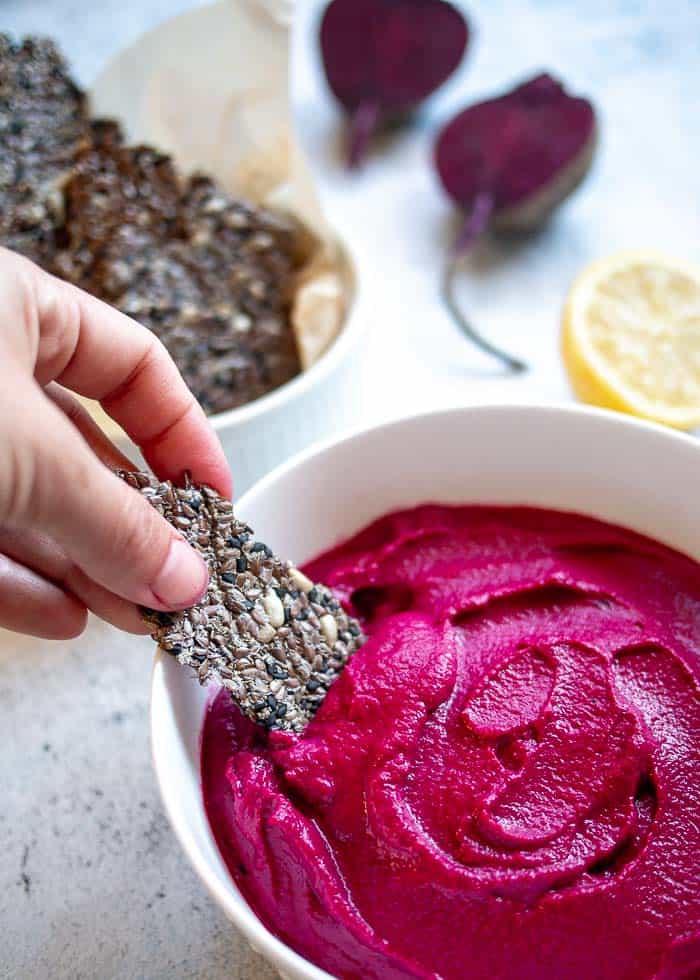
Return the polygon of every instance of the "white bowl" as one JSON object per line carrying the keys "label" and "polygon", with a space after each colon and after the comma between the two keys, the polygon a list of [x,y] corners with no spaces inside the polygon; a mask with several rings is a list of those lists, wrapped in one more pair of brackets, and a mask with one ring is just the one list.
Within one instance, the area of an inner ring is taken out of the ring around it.
{"label": "white bowl", "polygon": [[[700,559],[700,444],[691,438],[655,426],[597,410],[573,407],[498,406],[461,408],[415,417],[375,428],[301,454],[263,479],[241,500],[237,510],[280,554],[302,563],[387,511],[424,502],[528,504],[580,512],[630,527]],[[330,976],[298,955],[268,932],[240,894],[218,853],[203,810],[199,771],[200,732],[208,695],[190,675],[169,658],[156,658],[152,689],[152,743],[157,776],[167,812],[185,851],[209,891],[241,932],[285,977],[319,980]]]}

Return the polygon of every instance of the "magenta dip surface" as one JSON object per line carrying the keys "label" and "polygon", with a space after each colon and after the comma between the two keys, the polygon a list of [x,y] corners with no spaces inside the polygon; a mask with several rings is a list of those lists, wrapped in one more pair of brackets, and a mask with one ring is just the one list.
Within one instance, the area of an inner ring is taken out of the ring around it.
{"label": "magenta dip surface", "polygon": [[347,542],[307,565],[309,577],[329,584],[363,623],[370,638],[332,687],[320,711],[303,734],[265,733],[243,718],[224,691],[215,699],[206,717],[202,745],[202,774],[205,808],[221,853],[244,896],[268,928],[301,954],[338,977],[518,980],[692,978],[700,976],[700,565],[629,531],[576,515],[522,508],[424,506],[382,518]]}

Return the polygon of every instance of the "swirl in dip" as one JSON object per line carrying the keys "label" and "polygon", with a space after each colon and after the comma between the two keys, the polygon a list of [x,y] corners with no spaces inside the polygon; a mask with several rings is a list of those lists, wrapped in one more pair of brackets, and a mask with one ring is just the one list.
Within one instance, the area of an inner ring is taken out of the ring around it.
{"label": "swirl in dip", "polygon": [[370,638],[332,687],[319,713],[301,736],[258,731],[222,692],[210,707],[203,734],[202,771],[205,807],[218,845],[240,889],[265,924],[293,948],[337,977],[514,980],[697,979],[700,969],[700,566],[668,548],[625,530],[575,515],[521,508],[425,506],[385,517],[306,567],[311,578],[327,583],[363,621]]}

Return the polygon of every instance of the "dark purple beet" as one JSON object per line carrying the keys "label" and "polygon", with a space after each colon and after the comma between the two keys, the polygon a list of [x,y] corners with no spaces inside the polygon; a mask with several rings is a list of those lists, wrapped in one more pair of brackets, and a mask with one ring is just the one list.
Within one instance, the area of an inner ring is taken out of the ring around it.
{"label": "dark purple beet", "polygon": [[457,261],[487,227],[497,231],[523,232],[533,230],[543,223],[551,213],[582,182],[590,167],[596,146],[596,121],[593,106],[588,100],[568,95],[561,83],[547,74],[540,74],[502,96],[473,105],[462,112],[443,128],[436,143],[435,158],[440,179],[447,193],[467,214],[465,225],[454,246],[444,281],[444,298],[451,312],[467,335],[483,349],[497,357],[514,370],[523,370],[525,365],[494,347],[474,332],[457,305],[454,295],[454,283]]}
{"label": "dark purple beet", "polygon": [[462,60],[468,42],[468,27],[464,16],[445,0],[333,0],[325,10],[320,29],[320,41],[324,67],[330,89],[350,116],[348,161],[351,168],[359,165],[371,137],[380,124],[408,113],[446,81]]}

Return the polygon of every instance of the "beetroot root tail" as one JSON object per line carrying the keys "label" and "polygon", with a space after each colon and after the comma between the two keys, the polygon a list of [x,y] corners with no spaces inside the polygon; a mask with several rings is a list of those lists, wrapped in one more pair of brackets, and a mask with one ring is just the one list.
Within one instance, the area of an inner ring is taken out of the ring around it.
{"label": "beetroot root tail", "polygon": [[372,136],[377,128],[380,117],[380,106],[375,103],[363,103],[355,110],[350,118],[349,127],[347,164],[350,169],[359,169]]}
{"label": "beetroot root tail", "polygon": [[480,350],[498,360],[509,370],[514,373],[521,373],[529,369],[524,362],[495,346],[474,329],[458,302],[456,295],[456,283],[459,261],[469,250],[487,226],[493,207],[493,197],[484,191],[478,194],[462,230],[453,247],[443,275],[441,291],[443,301],[451,316],[464,335]]}

